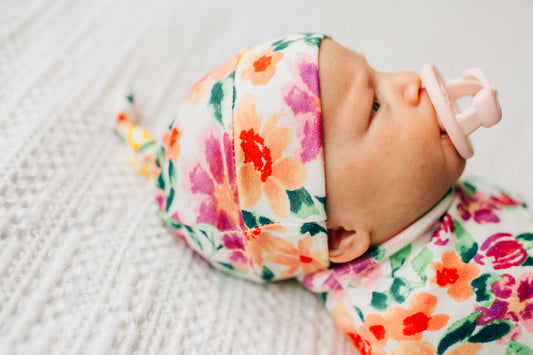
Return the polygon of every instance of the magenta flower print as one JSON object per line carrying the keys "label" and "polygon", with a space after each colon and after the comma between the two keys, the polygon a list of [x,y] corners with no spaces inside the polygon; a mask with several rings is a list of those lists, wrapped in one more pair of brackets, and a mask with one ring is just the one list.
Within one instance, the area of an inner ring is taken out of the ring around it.
{"label": "magenta flower print", "polygon": [[523,274],[517,279],[513,276],[505,273],[500,280],[495,282],[491,285],[491,289],[495,296],[497,297],[490,307],[477,307],[475,311],[482,311],[477,321],[480,326],[502,319],[512,321],[516,323],[515,328],[506,336],[512,339],[517,340],[522,334],[522,326],[529,332],[533,332],[533,272],[528,272]]}
{"label": "magenta flower print", "polygon": [[501,192],[494,196],[485,196],[481,193],[477,191],[470,194],[461,186],[459,184],[456,188],[456,194],[460,201],[457,208],[464,220],[468,220],[471,218],[479,224],[496,223],[500,221],[497,212],[507,206],[518,206],[521,204],[507,195]]}
{"label": "magenta flower print", "polygon": [[454,233],[454,223],[453,219],[450,214],[446,213],[442,218],[441,223],[438,228],[432,236],[431,242],[437,245],[443,246],[447,244],[450,240],[449,238],[452,233]]}
{"label": "magenta flower print", "polygon": [[233,158],[233,144],[227,133],[225,133],[223,139],[224,148],[220,145],[220,140],[209,134],[203,142],[205,160],[197,163],[190,169],[187,175],[189,183],[187,187],[190,192],[194,195],[194,198],[201,201],[197,213],[197,223],[208,223],[215,226],[219,231],[228,231],[242,225],[238,200],[237,185],[236,186]]}
{"label": "magenta flower print", "polygon": [[[327,291],[334,290],[340,290],[345,288],[349,284],[356,286],[370,287],[373,281],[381,276],[382,272],[380,264],[368,255],[365,255],[350,262],[336,265],[335,267],[327,271],[327,276],[322,281],[320,288]],[[302,281],[305,287],[312,289],[315,281],[313,274],[306,276]]]}
{"label": "magenta flower print", "polygon": [[235,268],[239,270],[253,270],[253,264],[252,260],[246,252],[246,243],[245,239],[241,234],[229,232],[224,235],[221,239],[221,242],[225,249],[230,250],[229,259],[231,265]]}
{"label": "magenta flower print", "polygon": [[235,233],[229,233],[224,235],[221,239],[221,241],[225,248],[230,249],[230,250],[237,249],[244,250],[245,245],[245,241],[243,239],[239,234]]}
{"label": "magenta flower print", "polygon": [[285,85],[282,89],[282,93],[284,101],[291,110],[299,127],[297,132],[300,144],[300,159],[305,163],[309,162],[317,158],[321,150],[322,144],[321,108],[318,75],[318,67],[313,58],[300,54],[294,63],[289,64],[289,70],[291,75],[295,81]]}
{"label": "magenta flower print", "polygon": [[296,86],[293,86],[284,98],[286,102],[292,110],[295,115],[308,113],[316,111],[316,104],[313,96],[306,91],[302,90]]}
{"label": "magenta flower print", "polygon": [[308,89],[316,97],[320,97],[319,86],[319,82],[318,69],[316,63],[304,62],[298,66],[300,76]]}
{"label": "magenta flower print", "polygon": [[527,259],[528,255],[521,244],[516,239],[514,236],[508,233],[498,233],[491,236],[484,241],[474,259],[478,264],[485,265],[485,263],[492,263],[494,269],[506,269],[511,267],[520,265]]}

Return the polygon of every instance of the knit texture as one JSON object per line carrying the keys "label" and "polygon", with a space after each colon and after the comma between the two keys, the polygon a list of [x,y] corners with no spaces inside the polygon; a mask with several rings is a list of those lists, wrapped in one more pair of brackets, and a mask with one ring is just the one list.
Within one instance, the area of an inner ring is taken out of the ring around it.
{"label": "knit texture", "polygon": [[[187,90],[198,78],[240,48],[220,49],[220,39],[232,33],[232,27],[224,27],[218,32],[192,20],[204,11],[209,21],[223,25],[223,15],[234,11],[222,2],[201,1],[181,2],[158,0],[148,3],[140,1],[66,1],[39,0],[0,2],[0,354],[351,354],[354,350],[337,328],[317,297],[295,282],[285,282],[263,286],[227,276],[213,269],[164,227],[156,216],[152,194],[143,177],[134,173],[125,162],[130,154],[110,131],[115,90],[119,83],[131,83],[137,90],[137,103],[143,117],[153,118],[144,123],[157,137],[163,132]],[[216,59],[209,58],[210,49],[228,56]]]}

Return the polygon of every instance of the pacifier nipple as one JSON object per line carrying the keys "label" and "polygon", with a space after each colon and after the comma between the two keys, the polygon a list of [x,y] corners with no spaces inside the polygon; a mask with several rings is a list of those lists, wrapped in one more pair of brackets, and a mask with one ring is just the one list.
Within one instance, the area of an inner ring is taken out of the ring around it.
{"label": "pacifier nipple", "polygon": [[[421,69],[421,77],[437,114],[439,125],[447,133],[459,154],[466,159],[470,158],[473,154],[472,144],[468,136],[480,126],[489,127],[500,121],[502,115],[497,93],[495,88],[481,69],[474,67],[465,71],[462,77],[445,82],[440,73],[431,63],[425,63]],[[460,112],[456,104],[456,100],[465,96],[472,96],[472,107]]]}

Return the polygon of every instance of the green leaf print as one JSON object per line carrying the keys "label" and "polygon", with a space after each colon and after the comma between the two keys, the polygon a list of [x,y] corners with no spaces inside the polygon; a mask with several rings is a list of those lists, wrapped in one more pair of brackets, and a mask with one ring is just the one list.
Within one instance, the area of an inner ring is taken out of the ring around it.
{"label": "green leaf print", "polygon": [[146,154],[146,153],[157,145],[156,141],[152,140],[145,143],[141,146],[139,148],[139,153],[142,155]]}
{"label": "green leaf print", "polygon": [[469,232],[454,218],[454,228],[458,241],[455,248],[457,253],[461,256],[462,263],[468,263],[476,254],[478,249],[478,245],[473,238]]}
{"label": "green leaf print", "polygon": [[266,217],[262,216],[260,216],[258,220],[260,226],[261,225],[265,225],[272,224],[275,222],[270,219]]}
{"label": "green leaf print", "polygon": [[156,212],[157,215],[169,228],[174,229],[179,229],[183,228],[183,224],[176,220],[172,218],[171,218],[163,212],[158,209]]}
{"label": "green leaf print", "polygon": [[524,233],[516,236],[516,240],[520,243],[525,250],[529,249],[533,247],[533,234],[531,233]]}
{"label": "green leaf print", "polygon": [[476,302],[484,302],[491,301],[494,297],[494,295],[489,286],[501,277],[495,274],[490,274],[486,273],[488,274],[483,274],[471,281],[471,285],[473,290],[476,295]]}
{"label": "green leaf print", "polygon": [[382,245],[369,250],[369,253],[370,257],[376,261],[380,261],[384,258],[386,250],[385,246]]}
{"label": "green leaf print", "polygon": [[533,350],[529,347],[526,345],[513,340],[510,340],[507,344],[505,355],[533,355]]}
{"label": "green leaf print", "polygon": [[405,262],[409,256],[411,252],[411,244],[409,244],[403,248],[390,256],[390,259],[392,271],[392,276],[394,276],[394,274]]}
{"label": "green leaf print", "polygon": [[322,208],[323,208],[323,211],[326,211],[326,200],[325,196],[317,196],[315,195],[316,200],[320,203]]}
{"label": "green leaf print", "polygon": [[513,327],[513,323],[505,320],[498,320],[485,325],[475,334],[469,337],[468,341],[472,343],[486,343],[494,341],[501,338],[510,332]]}
{"label": "green leaf print", "polygon": [[259,225],[257,221],[256,216],[251,212],[245,210],[241,210],[242,214],[244,223],[247,228],[254,228],[258,226]]}
{"label": "green leaf print", "polygon": [[211,95],[210,99],[209,104],[212,108],[214,112],[214,117],[215,117],[217,121],[223,125],[222,116],[222,101],[224,97],[223,84],[219,81],[214,84],[211,91]]}
{"label": "green leaf print", "polygon": [[293,40],[289,40],[285,41],[284,39],[277,41],[272,44],[274,52],[282,50],[286,48],[295,41]]}
{"label": "green leaf print", "polygon": [[175,167],[175,165],[172,160],[169,160],[168,165],[168,173],[170,186],[173,187],[177,186],[177,170]]}
{"label": "green leaf print", "polygon": [[321,232],[323,233],[327,233],[327,231],[324,227],[317,223],[313,222],[309,222],[303,224],[300,229],[300,232],[302,235],[308,232],[312,236],[313,236]]}
{"label": "green leaf print", "polygon": [[375,292],[372,292],[371,306],[374,308],[378,310],[385,310],[389,305],[389,300],[387,294],[379,292],[373,291]]}
{"label": "green leaf print", "polygon": [[191,240],[197,245],[200,251],[203,251],[203,247],[201,243],[196,234],[195,230],[190,227],[191,226],[184,225],[184,226],[188,232],[188,235]]}
{"label": "green leaf print", "polygon": [[166,224],[170,226],[171,228],[180,229],[183,227],[183,224],[179,222],[172,218],[168,217],[166,219]]}
{"label": "green leaf print", "polygon": [[533,266],[533,257],[529,256],[527,258],[520,266]]}
{"label": "green leaf print", "polygon": [[363,321],[364,323],[364,315],[360,308],[355,305],[354,304],[354,308],[359,317],[362,323]]}
{"label": "green leaf print", "polygon": [[314,46],[318,47],[322,39],[322,37],[308,37],[304,39],[304,43],[305,43],[310,46]]}
{"label": "green leaf print", "polygon": [[156,187],[161,189],[164,190],[165,190],[165,183],[162,172],[160,173],[155,182]]}
{"label": "green leaf print", "polygon": [[212,108],[214,117],[216,121],[221,124],[221,126],[225,128],[223,120],[222,121],[224,107],[231,107],[228,101],[233,102],[233,93],[234,71],[227,76],[214,84],[211,90],[211,94],[208,106]]}
{"label": "green leaf print", "polygon": [[229,263],[217,262],[217,263],[227,269],[232,271],[236,269],[230,264]]}
{"label": "green leaf print", "polygon": [[442,354],[451,346],[468,338],[472,334],[476,327],[477,318],[481,312],[474,312],[466,317],[455,322],[447,329],[444,336],[440,341],[438,345],[437,352],[438,354]]}
{"label": "green leaf print", "polygon": [[433,253],[428,248],[424,248],[412,261],[411,264],[414,270],[415,270],[422,280],[426,280],[427,279],[426,272],[428,265],[432,262],[433,258]]}
{"label": "green leaf print", "polygon": [[174,188],[171,187],[168,195],[166,200],[166,204],[165,211],[167,211],[168,212],[172,203],[174,198],[175,192]]}
{"label": "green leaf print", "polygon": [[407,280],[401,277],[395,277],[393,282],[390,288],[390,293],[394,299],[397,303],[403,303],[409,294],[411,290],[411,289]]}
{"label": "green leaf print", "polygon": [[468,182],[465,181],[464,183],[463,181],[463,185],[467,193],[467,194],[471,196],[475,194],[476,191],[476,187]]}
{"label": "green leaf print", "polygon": [[303,219],[310,217],[310,216],[319,214],[319,213],[310,194],[304,187],[300,189],[291,191],[292,190],[286,190],[290,203],[290,210],[291,214],[298,218]]}
{"label": "green leaf print", "polygon": [[260,276],[263,280],[268,281],[272,280],[275,275],[274,274],[270,269],[265,266],[263,266],[261,272]]}

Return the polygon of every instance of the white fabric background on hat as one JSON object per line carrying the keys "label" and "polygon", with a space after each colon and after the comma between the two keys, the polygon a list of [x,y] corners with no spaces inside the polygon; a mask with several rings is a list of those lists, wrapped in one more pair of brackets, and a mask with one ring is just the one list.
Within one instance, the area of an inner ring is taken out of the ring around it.
{"label": "white fabric background on hat", "polygon": [[438,3],[419,1],[320,1],[292,2],[276,0],[267,2],[235,1],[114,1],[25,0],[0,2],[0,354],[52,353],[141,354],[177,353],[184,354],[349,354],[354,352],[316,297],[292,281],[262,287],[215,272],[180,241],[173,238],[152,213],[151,196],[143,178],[132,173],[126,162],[129,154],[108,130],[115,87],[129,81],[137,89],[137,102],[146,124],[159,137],[172,118],[182,98],[195,81],[242,48],[291,31],[319,31],[327,33],[345,45],[362,52],[379,71],[417,70],[424,61],[434,62],[447,78],[458,75],[468,66],[477,65],[484,69],[500,91],[504,117],[498,127],[474,134],[475,156],[469,163],[466,172],[482,176],[533,197],[533,48],[531,44],[533,2],[515,0],[498,7],[498,2],[456,0]]}

